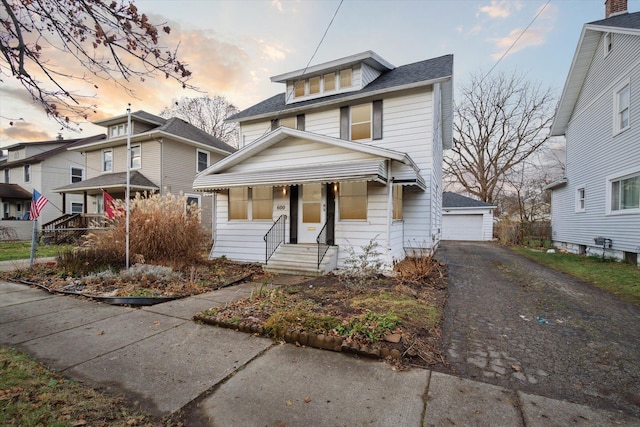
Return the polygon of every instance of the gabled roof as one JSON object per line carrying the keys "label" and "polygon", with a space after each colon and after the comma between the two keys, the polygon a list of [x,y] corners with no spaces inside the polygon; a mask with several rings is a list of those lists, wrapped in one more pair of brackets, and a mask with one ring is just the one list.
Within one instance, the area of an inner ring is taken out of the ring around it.
{"label": "gabled roof", "polygon": [[[179,118],[175,118],[165,119],[140,110],[132,114],[132,117],[141,118],[146,122],[157,126],[145,132],[135,134],[131,135],[132,141],[138,141],[156,136],[169,136],[180,141],[216,151],[223,154],[228,154],[237,150],[235,148],[226,143]],[[102,146],[111,146],[123,144],[126,140],[126,136],[122,136],[108,140],[73,146],[75,150],[97,149]],[[128,116],[125,115],[96,122],[105,126],[115,123],[119,123]]]}
{"label": "gabled roof", "polygon": [[442,207],[445,208],[496,208],[496,206],[475,199],[451,192],[443,192],[443,196]]}
{"label": "gabled roof", "polygon": [[244,121],[253,119],[270,118],[277,114],[285,115],[300,111],[307,110],[311,107],[317,107],[385,93],[415,87],[425,86],[433,83],[451,78],[453,74],[453,55],[446,55],[440,57],[400,66],[382,74],[376,79],[359,91],[340,93],[334,95],[297,102],[293,104],[286,104],[285,93],[278,94],[240,112],[228,118],[227,121]]}
{"label": "gabled roof", "polygon": [[0,198],[5,199],[17,199],[28,200],[32,198],[32,194],[17,184],[0,183]]}
{"label": "gabled roof", "polygon": [[563,91],[551,128],[551,136],[557,136],[564,135],[581,91],[591,63],[602,34],[607,32],[629,34],[640,36],[640,12],[616,15],[609,18],[585,24],[583,28]]}
{"label": "gabled roof", "polygon": [[[8,161],[0,164],[0,169],[11,168],[27,164],[31,164],[38,163],[80,145],[91,144],[106,139],[106,135],[102,134],[98,134],[85,138],[66,140],[55,140],[58,144],[62,143],[64,145],[37,154],[26,158],[14,161]],[[45,145],[55,141],[45,141]],[[11,146],[15,147],[18,145],[28,145],[24,143]],[[36,144],[41,145],[41,142],[36,142],[32,144]]]}

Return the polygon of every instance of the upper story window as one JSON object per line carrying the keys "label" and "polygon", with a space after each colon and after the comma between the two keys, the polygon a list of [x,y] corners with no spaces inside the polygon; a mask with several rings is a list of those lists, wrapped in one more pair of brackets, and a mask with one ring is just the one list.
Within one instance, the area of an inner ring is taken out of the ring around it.
{"label": "upper story window", "polygon": [[367,140],[371,139],[372,111],[372,105],[369,103],[351,107],[351,126],[350,133],[352,141],[363,140]]}
{"label": "upper story window", "polygon": [[[343,69],[338,72],[327,73],[320,76],[316,76],[301,80],[296,81],[294,84],[294,97],[298,98],[307,96],[316,95],[341,89],[349,88],[353,86],[353,71],[351,67],[346,69]],[[339,82],[339,88],[337,86]]]}
{"label": "upper story window", "polygon": [[617,87],[615,93],[615,114],[614,133],[619,133],[629,128],[630,124],[630,83],[627,81]]}
{"label": "upper story window", "polygon": [[294,94],[296,98],[305,96],[305,80],[300,80],[295,83],[294,88]]}
{"label": "upper story window", "polygon": [[141,166],[141,145],[134,145],[136,146],[131,146],[130,168],[133,169],[139,169]]}
{"label": "upper story window", "polygon": [[107,149],[102,151],[102,172],[111,172],[113,169],[113,150],[111,149]]}
{"label": "upper story window", "polygon": [[346,88],[352,86],[352,75],[353,73],[351,68],[347,69],[340,70],[340,87],[342,88]]}
{"label": "upper story window", "polygon": [[23,170],[24,174],[23,179],[24,177],[24,182],[27,183],[31,181],[31,168],[29,164],[26,165],[25,164]]}
{"label": "upper story window", "polygon": [[612,51],[613,47],[613,34],[611,33],[606,33],[604,36],[604,55],[606,56]]}
{"label": "upper story window", "polygon": [[111,138],[127,135],[128,131],[128,125],[129,124],[125,123],[124,124],[120,124],[111,126],[108,128],[109,136]]}
{"label": "upper story window", "polygon": [[585,187],[581,187],[576,190],[576,199],[575,212],[585,212]]}
{"label": "upper story window", "polygon": [[205,151],[197,150],[197,172],[201,172],[205,170],[209,165],[209,153]]}
{"label": "upper story window", "polygon": [[293,128],[291,129],[296,129],[296,117],[294,116],[290,116],[292,117],[288,117],[279,119],[279,126],[284,127]]}
{"label": "upper story window", "polygon": [[327,92],[332,91],[336,89],[336,82],[335,73],[328,73],[330,74],[325,74],[323,77],[324,88],[324,92]]}
{"label": "upper story window", "polygon": [[71,177],[70,179],[71,183],[81,182],[84,178],[84,169],[82,168],[75,167],[71,167]]}
{"label": "upper story window", "polygon": [[313,77],[309,79],[309,94],[312,95],[320,93],[320,78],[318,75],[317,77]]}
{"label": "upper story window", "polygon": [[635,212],[640,212],[640,172],[609,180],[610,189],[610,213]]}
{"label": "upper story window", "polygon": [[9,169],[5,169],[4,172],[4,183],[10,183],[10,171]]}

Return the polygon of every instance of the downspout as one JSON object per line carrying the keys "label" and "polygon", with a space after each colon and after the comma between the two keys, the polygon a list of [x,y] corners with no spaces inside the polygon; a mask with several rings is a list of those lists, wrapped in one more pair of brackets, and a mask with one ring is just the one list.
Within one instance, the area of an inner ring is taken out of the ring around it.
{"label": "downspout", "polygon": [[386,239],[387,265],[393,266],[392,260],[391,241],[392,211],[393,213],[393,178],[391,175],[392,171],[391,164],[391,160],[387,160],[387,216]]}

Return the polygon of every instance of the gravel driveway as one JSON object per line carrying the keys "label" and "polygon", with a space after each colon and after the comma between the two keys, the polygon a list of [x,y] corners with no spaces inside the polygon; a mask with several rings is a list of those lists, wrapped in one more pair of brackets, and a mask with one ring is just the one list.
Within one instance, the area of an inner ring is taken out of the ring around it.
{"label": "gravel driveway", "polygon": [[539,265],[497,244],[468,242],[443,242],[435,257],[448,264],[449,294],[443,327],[443,346],[451,371],[457,375],[531,393],[607,409],[619,409],[636,417],[640,416],[640,309],[569,276]]}

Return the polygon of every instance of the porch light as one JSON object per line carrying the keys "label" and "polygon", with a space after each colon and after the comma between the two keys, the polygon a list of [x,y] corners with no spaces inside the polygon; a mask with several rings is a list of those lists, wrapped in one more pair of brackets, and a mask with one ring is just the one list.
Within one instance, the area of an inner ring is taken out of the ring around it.
{"label": "porch light", "polygon": [[335,194],[338,194],[338,184],[336,183],[334,183],[333,189]]}
{"label": "porch light", "polygon": [[283,196],[286,196],[287,192],[287,187],[282,187],[282,192]]}

